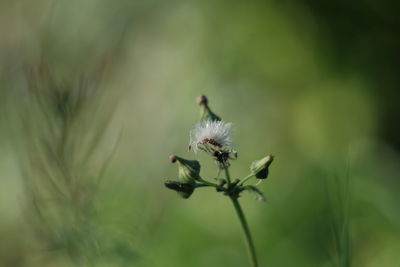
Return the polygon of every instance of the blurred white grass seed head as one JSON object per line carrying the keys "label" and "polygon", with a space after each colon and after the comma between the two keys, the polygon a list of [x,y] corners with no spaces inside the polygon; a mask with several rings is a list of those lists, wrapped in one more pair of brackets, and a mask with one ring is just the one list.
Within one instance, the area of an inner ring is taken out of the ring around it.
{"label": "blurred white grass seed head", "polygon": [[220,148],[229,146],[232,142],[231,137],[231,128],[232,124],[221,121],[204,120],[196,124],[190,133],[190,141],[189,148],[196,152],[199,150],[199,146],[203,144],[209,144],[216,147]]}

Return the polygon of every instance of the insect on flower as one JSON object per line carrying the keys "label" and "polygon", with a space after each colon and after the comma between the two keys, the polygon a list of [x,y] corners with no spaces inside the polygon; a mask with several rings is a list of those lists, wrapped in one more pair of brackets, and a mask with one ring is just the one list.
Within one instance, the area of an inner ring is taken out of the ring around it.
{"label": "insect on flower", "polygon": [[[244,233],[249,255],[250,262],[252,267],[258,267],[258,263],[255,249],[247,222],[239,202],[239,198],[242,192],[246,191],[255,195],[258,200],[264,200],[264,194],[254,185],[244,184],[254,177],[258,179],[266,179],[269,171],[268,169],[273,160],[271,155],[265,157],[252,163],[250,167],[251,173],[242,179],[232,179],[229,171],[230,165],[230,160],[236,160],[238,156],[238,152],[232,149],[231,128],[232,124],[224,121],[209,108],[207,96],[201,95],[197,100],[201,110],[200,122],[196,124],[190,132],[189,150],[193,150],[196,154],[199,150],[203,151],[214,160],[218,168],[217,177],[215,179],[218,183],[212,182],[205,179],[200,176],[200,172],[201,166],[199,161],[195,160],[189,160],[173,155],[169,157],[172,163],[178,162],[178,180],[167,180],[163,183],[167,188],[176,191],[182,198],[189,198],[197,188],[204,187],[213,187],[217,192],[221,192],[230,198],[237,214]],[[224,171],[224,177],[220,177],[220,171]]]}
{"label": "insect on flower", "polygon": [[210,153],[214,155],[215,148],[220,149],[228,146],[232,143],[231,136],[231,123],[226,123],[222,121],[218,121],[204,120],[204,121],[197,123],[191,131],[190,134],[190,142],[189,149],[196,152],[200,149]]}

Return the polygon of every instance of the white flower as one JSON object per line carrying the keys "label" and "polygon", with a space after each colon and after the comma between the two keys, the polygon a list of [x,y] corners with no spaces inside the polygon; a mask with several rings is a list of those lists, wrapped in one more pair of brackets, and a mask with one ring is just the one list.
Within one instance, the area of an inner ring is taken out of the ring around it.
{"label": "white flower", "polygon": [[232,143],[231,138],[231,123],[226,123],[222,121],[216,121],[207,120],[197,123],[193,128],[190,133],[190,148],[197,152],[200,145],[205,144],[209,144],[215,147],[221,148],[227,146],[228,146]]}

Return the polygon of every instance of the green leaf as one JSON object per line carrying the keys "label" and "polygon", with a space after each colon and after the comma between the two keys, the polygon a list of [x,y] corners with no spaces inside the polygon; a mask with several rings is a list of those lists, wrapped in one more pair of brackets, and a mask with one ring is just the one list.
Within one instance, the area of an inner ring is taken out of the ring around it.
{"label": "green leaf", "polygon": [[247,191],[254,195],[255,195],[256,199],[256,200],[260,201],[264,201],[266,200],[263,193],[256,187],[254,186],[249,185],[244,187],[243,186],[243,190]]}

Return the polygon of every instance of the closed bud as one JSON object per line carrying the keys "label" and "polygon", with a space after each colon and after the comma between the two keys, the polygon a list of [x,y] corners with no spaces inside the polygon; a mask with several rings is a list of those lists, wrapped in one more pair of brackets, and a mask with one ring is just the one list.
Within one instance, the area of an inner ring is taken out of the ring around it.
{"label": "closed bud", "polygon": [[200,95],[196,100],[197,104],[202,105],[206,105],[208,104],[208,100],[206,96],[204,95]]}
{"label": "closed bud", "polygon": [[193,192],[195,188],[195,183],[193,182],[186,183],[178,181],[166,180],[164,184],[165,184],[166,187],[177,192],[182,197],[186,199],[190,197],[190,196]]}
{"label": "closed bud", "polygon": [[178,162],[178,173],[179,181],[185,183],[189,182],[193,182],[200,179],[200,169],[201,167],[199,162],[195,160],[189,160],[173,155],[172,154],[169,158],[172,163]]}
{"label": "closed bud", "polygon": [[172,162],[170,163],[175,163],[177,159],[178,158],[174,155],[170,155],[169,158],[169,160]]}
{"label": "closed bud", "polygon": [[201,110],[201,120],[222,121],[221,120],[221,118],[213,112],[212,112],[210,108],[209,109],[208,101],[207,97],[204,95],[202,95],[197,98],[197,102],[200,106]]}
{"label": "closed bud", "polygon": [[251,172],[253,173],[256,178],[261,179],[266,179],[268,176],[269,171],[268,169],[274,158],[272,155],[269,155],[259,160],[254,161],[251,165],[250,168]]}

